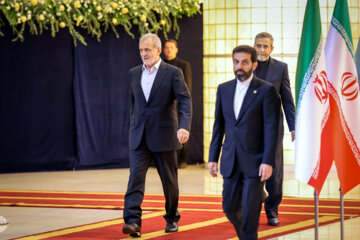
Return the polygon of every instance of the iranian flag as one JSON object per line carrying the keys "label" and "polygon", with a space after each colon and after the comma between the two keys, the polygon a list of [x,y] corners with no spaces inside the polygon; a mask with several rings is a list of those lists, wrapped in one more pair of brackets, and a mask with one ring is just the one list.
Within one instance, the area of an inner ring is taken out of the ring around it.
{"label": "iranian flag", "polygon": [[318,0],[308,0],[305,13],[299,52],[296,75],[296,124],[295,128],[296,132],[295,151],[295,178],[304,183],[312,185],[319,194],[333,161],[326,156],[326,151],[320,151],[327,146],[329,147],[329,142],[325,141],[328,137],[325,127],[327,123],[330,112],[326,67],[322,36],[320,12]]}
{"label": "iranian flag", "polygon": [[359,88],[355,63],[347,0],[337,0],[327,38],[325,49],[330,111],[329,119],[325,128],[329,130],[329,134],[331,141],[331,147],[327,149],[327,157],[334,160],[343,194],[345,194],[350,190],[360,183],[360,103]]}

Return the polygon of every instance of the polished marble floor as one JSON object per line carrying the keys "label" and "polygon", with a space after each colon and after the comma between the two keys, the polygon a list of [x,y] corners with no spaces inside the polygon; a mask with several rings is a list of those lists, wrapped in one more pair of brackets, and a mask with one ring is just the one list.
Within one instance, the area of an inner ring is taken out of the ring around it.
{"label": "polished marble floor", "polygon": [[[66,191],[111,192],[125,192],[129,173],[128,169],[113,169],[109,170],[74,171],[58,172],[17,173],[11,174],[0,174],[0,190],[43,190]],[[0,239],[3,240],[80,225],[118,218],[122,217],[122,211],[116,210],[110,210],[47,208],[0,207],[0,216],[4,216],[8,221],[9,225],[0,225]],[[207,171],[206,166],[202,165],[191,165],[184,169],[180,169],[179,174],[180,194],[217,194],[221,195],[222,187],[222,181],[221,177],[215,178],[211,178]],[[293,166],[286,166],[285,171],[284,192],[286,196],[305,197],[313,197],[313,191],[311,187],[300,183],[293,178]],[[332,169],[321,193],[320,198],[339,198],[339,183],[336,176],[336,170]],[[344,222],[344,239],[349,240],[360,239],[360,218],[354,218]],[[319,239],[333,240],[340,239],[340,223],[334,223],[319,228]],[[155,168],[150,168],[147,175],[146,188],[146,193],[162,193],[160,181]],[[314,239],[314,229],[304,231],[276,238],[280,240],[309,240]],[[344,199],[360,199],[360,187],[358,186],[346,195]]]}

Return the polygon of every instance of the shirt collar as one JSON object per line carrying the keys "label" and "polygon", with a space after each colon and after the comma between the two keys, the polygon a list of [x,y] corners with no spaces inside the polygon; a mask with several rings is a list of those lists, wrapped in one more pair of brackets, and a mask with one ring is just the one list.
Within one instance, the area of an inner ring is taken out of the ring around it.
{"label": "shirt collar", "polygon": [[269,58],[267,60],[263,61],[257,60],[258,63],[268,63],[270,61],[271,57],[269,55]]}
{"label": "shirt collar", "polygon": [[143,64],[142,69],[142,71],[146,71],[145,70],[149,72],[149,73],[153,73],[156,69],[157,71],[161,63],[161,58],[159,58],[158,62],[155,63],[150,69],[150,70],[147,69],[145,65],[146,64]]}
{"label": "shirt collar", "polygon": [[246,87],[244,86],[249,86],[251,81],[253,77],[253,73],[252,73],[249,78],[243,81],[239,81],[241,80],[237,79],[237,84],[239,84],[241,86]]}

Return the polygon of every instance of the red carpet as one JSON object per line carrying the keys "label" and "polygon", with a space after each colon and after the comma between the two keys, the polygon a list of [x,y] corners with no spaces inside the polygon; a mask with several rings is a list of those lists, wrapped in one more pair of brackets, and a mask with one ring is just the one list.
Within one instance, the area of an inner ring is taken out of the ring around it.
{"label": "red carpet", "polygon": [[[178,233],[168,234],[164,233],[165,222],[163,218],[164,200],[162,194],[147,194],[144,200],[143,209],[154,212],[148,213],[143,215],[142,239],[173,239],[177,240],[189,238],[198,240],[235,239],[236,234],[231,224],[228,222],[221,209],[221,197],[217,196],[197,195],[181,195],[180,199],[179,208],[182,216]],[[81,208],[114,209],[123,209],[123,193],[93,193],[71,192],[29,191],[10,191],[0,190],[0,206],[52,207]],[[266,239],[314,227],[314,208],[312,199],[296,198],[285,197],[279,209],[281,226],[275,227],[267,227],[265,213],[261,215],[259,230],[259,239]],[[20,239],[121,239],[129,237],[121,233],[123,219],[116,219],[98,223],[74,227],[36,235],[29,237],[17,238]],[[335,200],[320,200],[319,207],[319,219],[320,225],[331,223],[339,220],[339,201]],[[360,216],[360,201],[346,200],[344,204],[345,206],[345,218]]]}

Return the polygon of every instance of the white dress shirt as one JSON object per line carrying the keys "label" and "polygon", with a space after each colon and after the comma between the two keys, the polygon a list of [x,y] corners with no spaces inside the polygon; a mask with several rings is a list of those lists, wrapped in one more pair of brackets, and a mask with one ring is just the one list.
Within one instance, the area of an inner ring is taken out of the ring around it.
{"label": "white dress shirt", "polygon": [[244,98],[249,86],[251,81],[253,77],[253,73],[250,77],[242,82],[241,81],[237,79],[237,82],[234,97],[234,102],[233,102],[235,118],[238,119],[238,118],[240,111]]}
{"label": "white dress shirt", "polygon": [[159,59],[159,61],[148,70],[144,64],[142,68],[141,85],[145,98],[147,102],[148,101],[151,90],[159,67],[161,62],[161,59]]}

